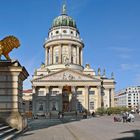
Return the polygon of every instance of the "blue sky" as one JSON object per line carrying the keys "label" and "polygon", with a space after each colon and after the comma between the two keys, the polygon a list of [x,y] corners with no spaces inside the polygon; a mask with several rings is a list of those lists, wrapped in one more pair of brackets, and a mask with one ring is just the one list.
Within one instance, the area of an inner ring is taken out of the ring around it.
{"label": "blue sky", "polygon": [[[105,67],[108,78],[109,76],[110,78],[111,72],[114,72],[116,81],[116,90],[118,90],[127,87],[127,86],[140,85],[140,0],[67,0],[68,15],[72,16],[75,19],[81,35],[81,37],[84,41],[85,45],[84,52],[84,63],[90,63],[93,68],[97,71],[98,67],[99,67],[103,70]],[[19,49],[14,49],[10,54],[11,58],[19,60],[21,64],[25,66],[30,75],[30,76],[24,83],[24,88],[31,88],[30,80],[32,76],[35,69],[40,67],[41,63],[44,62],[45,57],[43,45],[45,38],[47,37],[48,31],[51,26],[53,19],[60,14],[62,4],[62,0],[0,0],[0,39],[1,39],[8,35],[14,35],[20,39],[21,45]]]}

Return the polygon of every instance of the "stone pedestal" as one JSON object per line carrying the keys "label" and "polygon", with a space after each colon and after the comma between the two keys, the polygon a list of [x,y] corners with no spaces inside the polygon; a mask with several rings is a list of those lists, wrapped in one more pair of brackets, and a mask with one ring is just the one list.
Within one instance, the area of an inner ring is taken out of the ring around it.
{"label": "stone pedestal", "polygon": [[0,121],[3,121],[9,124],[11,127],[16,128],[19,130],[23,130],[27,125],[27,121],[25,117],[25,113],[23,111],[22,102],[22,98],[23,82],[29,75],[25,68],[22,66],[20,64],[17,60],[13,60],[9,61],[5,60],[6,61],[0,60]]}

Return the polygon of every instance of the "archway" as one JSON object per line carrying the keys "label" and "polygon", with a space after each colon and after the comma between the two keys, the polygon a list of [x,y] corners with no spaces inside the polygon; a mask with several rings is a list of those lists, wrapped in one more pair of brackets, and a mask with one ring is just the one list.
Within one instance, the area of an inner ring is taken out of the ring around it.
{"label": "archway", "polygon": [[72,109],[71,108],[70,104],[72,95],[71,89],[71,86],[67,86],[67,85],[63,87],[62,94],[62,109],[64,112],[68,112]]}

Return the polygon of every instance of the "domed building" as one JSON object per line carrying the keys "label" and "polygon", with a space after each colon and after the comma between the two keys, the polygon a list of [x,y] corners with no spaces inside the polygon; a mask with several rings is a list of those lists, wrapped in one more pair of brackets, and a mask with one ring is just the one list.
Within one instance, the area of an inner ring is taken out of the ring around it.
{"label": "domed building", "polygon": [[44,45],[45,51],[45,63],[42,64],[41,67],[35,70],[32,81],[33,93],[33,115],[42,115],[51,112],[57,112],[61,111],[66,112],[73,111],[77,111],[81,112],[85,110],[92,112],[97,110],[97,108],[101,107],[105,107],[105,108],[114,106],[114,93],[115,83],[114,78],[112,73],[111,78],[106,78],[105,69],[102,75],[99,68],[97,73],[91,68],[89,64],[83,67],[83,52],[84,44],[81,38],[80,39],[80,34],[74,19],[67,15],[66,10],[66,6],[67,5],[63,4],[62,12],[60,16],[56,17],[53,21],[52,25],[48,33],[48,37],[45,41]]}

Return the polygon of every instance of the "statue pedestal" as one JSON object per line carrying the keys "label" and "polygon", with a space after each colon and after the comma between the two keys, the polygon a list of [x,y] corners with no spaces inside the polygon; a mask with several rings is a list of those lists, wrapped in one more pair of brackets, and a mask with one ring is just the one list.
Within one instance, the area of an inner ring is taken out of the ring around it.
{"label": "statue pedestal", "polygon": [[0,60],[0,121],[3,121],[9,124],[11,127],[16,128],[19,130],[23,130],[26,126],[27,128],[27,119],[26,119],[23,111],[22,102],[22,94],[23,86],[22,88],[23,82],[29,75],[25,68],[22,66],[20,64],[17,60],[13,60],[9,61],[5,60]]}

